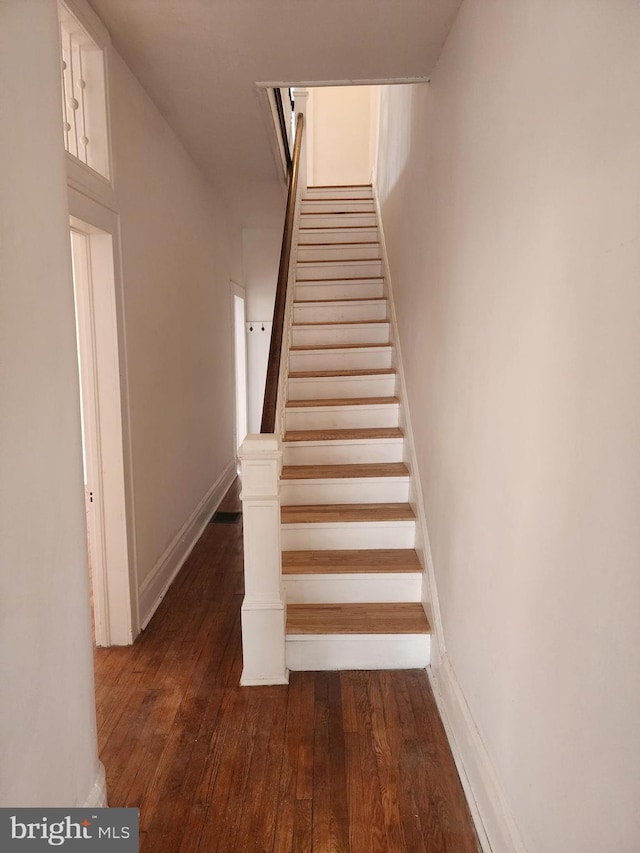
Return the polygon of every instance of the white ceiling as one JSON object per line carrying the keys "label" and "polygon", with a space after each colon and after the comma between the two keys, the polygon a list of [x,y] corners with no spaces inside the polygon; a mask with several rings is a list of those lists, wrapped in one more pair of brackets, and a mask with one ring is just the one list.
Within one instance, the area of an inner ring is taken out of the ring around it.
{"label": "white ceiling", "polygon": [[283,194],[281,174],[270,138],[274,132],[256,82],[312,82],[379,81],[429,77],[462,0],[89,0],[109,31],[116,47],[211,182],[233,206],[242,224],[256,226],[280,223]]}

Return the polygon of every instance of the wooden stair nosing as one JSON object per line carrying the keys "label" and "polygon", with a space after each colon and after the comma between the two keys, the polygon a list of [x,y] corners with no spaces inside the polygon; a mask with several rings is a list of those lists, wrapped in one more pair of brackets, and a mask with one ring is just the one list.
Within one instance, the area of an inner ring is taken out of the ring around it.
{"label": "wooden stair nosing", "polygon": [[313,371],[291,371],[288,375],[288,379],[307,379],[346,378],[384,376],[395,375],[397,371],[393,368],[368,368],[366,369]]}
{"label": "wooden stair nosing", "polygon": [[364,184],[349,184],[327,185],[311,185],[306,188],[311,191],[319,189],[363,189],[372,189],[372,183]]}
{"label": "wooden stair nosing", "polygon": [[409,470],[403,462],[377,462],[373,463],[329,464],[284,465],[281,472],[281,480],[345,480],[379,478],[408,478],[410,474]]}
{"label": "wooden stair nosing", "polygon": [[284,434],[284,443],[311,442],[354,441],[370,440],[403,439],[404,437],[401,429],[397,427],[375,427],[369,428],[320,429],[316,430],[290,430]]}
{"label": "wooden stair nosing", "polygon": [[301,199],[302,204],[309,203],[314,204],[320,202],[363,202],[361,201],[374,202],[373,198],[369,196],[362,197],[348,196],[350,197],[340,196],[335,197],[310,198],[306,197]]}
{"label": "wooden stair nosing", "polygon": [[329,284],[349,282],[359,282],[382,281],[384,277],[381,275],[376,276],[346,276],[335,278],[329,278],[321,279],[313,278],[309,279],[296,277],[296,283],[309,284],[307,283],[320,284]]}
{"label": "wooden stair nosing", "polygon": [[347,241],[341,242],[319,243],[314,242],[308,243],[298,242],[297,246],[306,248],[313,247],[325,248],[329,247],[334,248],[348,246],[375,245],[379,245],[380,240],[374,240],[372,241]]}
{"label": "wooden stair nosing", "polygon": [[381,297],[350,297],[327,299],[301,300],[294,300],[294,307],[304,306],[325,305],[332,305],[336,303],[373,302],[386,302],[388,298],[383,296]]}
{"label": "wooden stair nosing", "polygon": [[394,396],[389,397],[372,397],[311,399],[297,400],[288,400],[286,404],[286,408],[294,408],[337,407],[375,405],[373,406],[395,405],[399,404],[399,398]]}
{"label": "wooden stair nosing", "polygon": [[281,506],[281,524],[304,524],[378,522],[415,522],[415,515],[409,504],[379,503],[369,504],[327,504],[293,505]]}
{"label": "wooden stair nosing", "polygon": [[292,328],[326,326],[331,327],[336,326],[340,327],[354,325],[374,325],[389,324],[390,320],[385,319],[383,320],[358,320],[336,321],[309,322],[293,323]]}
{"label": "wooden stair nosing", "polygon": [[[298,230],[301,231],[326,230],[341,230],[343,226],[339,225],[330,225],[308,226],[301,225]],[[352,225],[346,226],[350,229],[363,229],[370,230],[377,227],[377,225]]]}
{"label": "wooden stair nosing", "polygon": [[297,264],[362,264],[377,263],[383,259],[381,258],[319,258],[313,261],[306,260],[296,261]]}
{"label": "wooden stair nosing", "polygon": [[412,602],[374,604],[370,603],[346,604],[292,604],[288,606],[286,630],[287,635],[299,634],[430,634],[430,626],[421,604]]}
{"label": "wooden stair nosing", "polygon": [[365,349],[386,347],[390,349],[393,345],[389,342],[385,343],[378,343],[334,344],[326,344],[304,345],[306,346],[296,345],[290,347],[290,352],[302,352],[300,351],[312,352],[320,350],[345,349]]}
{"label": "wooden stair nosing", "polygon": [[414,573],[422,573],[422,568],[415,549],[356,549],[352,550],[326,550],[282,551],[282,575],[345,574]]}

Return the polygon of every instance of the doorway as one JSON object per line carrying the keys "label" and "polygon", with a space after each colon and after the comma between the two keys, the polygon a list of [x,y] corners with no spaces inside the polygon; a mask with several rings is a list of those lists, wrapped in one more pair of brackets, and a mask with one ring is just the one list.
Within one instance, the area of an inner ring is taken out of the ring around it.
{"label": "doorway", "polygon": [[94,640],[97,646],[124,645],[133,642],[132,600],[126,506],[118,329],[116,309],[113,235],[72,216],[70,224],[80,390],[88,548],[92,593]]}
{"label": "doorway", "polygon": [[246,328],[245,321],[246,317],[245,296],[244,288],[232,282],[231,289],[233,308],[234,352],[235,388],[235,446],[237,452],[247,434],[247,369],[246,346]]}

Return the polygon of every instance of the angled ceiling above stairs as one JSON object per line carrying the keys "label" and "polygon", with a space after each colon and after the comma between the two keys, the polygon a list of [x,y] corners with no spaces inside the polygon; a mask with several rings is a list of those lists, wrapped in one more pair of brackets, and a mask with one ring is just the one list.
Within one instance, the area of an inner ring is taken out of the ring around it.
{"label": "angled ceiling above stairs", "polygon": [[279,223],[283,201],[281,172],[273,154],[268,118],[256,89],[255,82],[279,82],[378,81],[429,77],[462,0],[134,0],[89,0],[109,30],[116,47],[173,128],[197,164],[233,206],[242,224],[258,226]]}

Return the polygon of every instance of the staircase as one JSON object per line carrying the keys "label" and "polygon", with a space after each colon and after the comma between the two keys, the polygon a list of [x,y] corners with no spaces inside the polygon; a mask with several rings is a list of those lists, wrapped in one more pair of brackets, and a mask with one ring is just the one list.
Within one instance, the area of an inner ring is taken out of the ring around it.
{"label": "staircase", "polygon": [[375,209],[371,186],[309,187],[301,204],[284,438],[284,460],[280,488],[282,567],[287,606],[285,655],[289,670],[397,668],[424,667],[430,662],[430,629],[421,603],[422,569],[415,550],[416,520],[410,502],[410,473],[406,465],[402,419]]}

